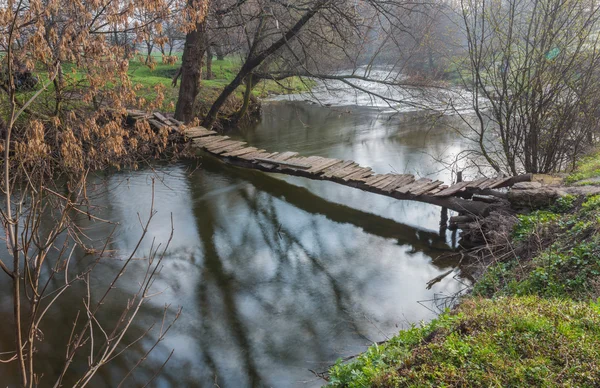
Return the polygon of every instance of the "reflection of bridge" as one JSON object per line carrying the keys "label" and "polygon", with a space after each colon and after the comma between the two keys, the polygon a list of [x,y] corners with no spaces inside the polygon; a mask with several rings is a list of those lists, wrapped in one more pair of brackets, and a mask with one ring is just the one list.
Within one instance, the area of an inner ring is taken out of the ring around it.
{"label": "reflection of bridge", "polygon": [[[433,204],[461,212],[476,214],[483,214],[490,206],[489,201],[474,200],[473,194],[490,194],[495,189],[508,187],[518,182],[530,180],[530,175],[498,178],[483,178],[473,181],[465,181],[451,185],[446,185],[442,181],[416,177],[412,175],[391,173],[377,174],[368,167],[363,167],[354,161],[312,156],[304,157],[295,152],[271,152],[253,147],[242,141],[234,140],[202,127],[184,128],[184,135],[193,141],[195,146],[226,162],[240,167],[304,177],[316,180],[326,180],[367,191],[403,200],[410,200]],[[129,115],[133,119],[148,118],[152,126],[179,128],[181,123],[157,113],[149,114],[132,110]]]}

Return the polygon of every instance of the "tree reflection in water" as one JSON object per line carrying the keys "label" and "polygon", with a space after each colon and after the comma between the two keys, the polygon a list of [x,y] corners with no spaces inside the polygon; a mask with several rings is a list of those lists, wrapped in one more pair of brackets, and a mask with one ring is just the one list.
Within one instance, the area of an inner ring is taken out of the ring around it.
{"label": "tree reflection in water", "polygon": [[[432,316],[415,301],[432,297],[433,291],[424,290],[426,281],[445,271],[451,263],[433,264],[430,260],[449,248],[444,238],[435,233],[332,202],[309,191],[264,174],[250,173],[216,164],[206,160],[202,169],[189,174],[188,166],[181,165],[158,168],[163,184],[157,185],[156,198],[158,213],[140,252],[147,253],[154,237],[158,243],[169,233],[171,212],[175,221],[175,237],[155,288],[165,292],[145,305],[126,342],[132,342],[162,314],[165,302],[183,306],[183,316],[167,338],[136,372],[130,383],[141,384],[152,377],[174,347],[177,351],[156,383],[160,386],[212,386],[216,380],[220,387],[320,385],[308,369],[322,370],[338,358],[359,352],[367,345],[397,331],[397,326]],[[139,171],[96,179],[92,202],[100,205],[99,216],[121,222],[109,249],[122,253],[130,251],[139,236],[137,213],[147,211],[150,199],[149,190],[152,171]],[[81,289],[74,288],[63,298],[44,328],[49,344],[64,344],[78,307]],[[118,358],[94,380],[92,386],[115,386],[157,337],[154,330],[148,338],[134,345],[128,355]],[[119,306],[126,303],[128,292],[136,288],[141,262],[127,271],[99,320],[106,322],[114,319]],[[120,266],[119,253],[105,260],[91,283],[96,290]],[[39,351],[49,355],[45,374],[48,379],[59,366],[63,350],[48,348]],[[107,235],[108,227],[81,218],[81,226],[92,240]],[[455,291],[462,286],[449,279],[436,286],[436,290]],[[81,251],[73,265],[85,265],[86,259]],[[372,200],[372,194],[364,193],[364,201]],[[10,341],[8,332],[1,341]]]}

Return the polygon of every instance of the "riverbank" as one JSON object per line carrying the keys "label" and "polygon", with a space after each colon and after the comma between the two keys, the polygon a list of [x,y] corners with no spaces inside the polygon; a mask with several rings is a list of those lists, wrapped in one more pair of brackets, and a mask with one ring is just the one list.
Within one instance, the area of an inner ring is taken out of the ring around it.
{"label": "riverbank", "polygon": [[[472,291],[455,309],[444,313],[430,323],[403,331],[383,345],[374,345],[350,363],[338,363],[330,369],[329,385],[337,387],[410,386],[595,386],[600,379],[599,349],[600,341],[600,303],[596,302],[600,296],[600,195],[583,196],[567,195],[558,199],[551,205],[508,221],[504,233],[500,230],[479,257],[475,265],[483,270]],[[581,182],[584,178],[590,186],[599,175],[600,157],[596,155],[585,160],[565,182]]]}
{"label": "riverbank", "polygon": [[[181,65],[181,56],[179,52],[176,63],[163,63],[161,56],[155,55],[153,63],[149,65],[138,59],[131,60],[129,64],[129,73],[132,83],[139,86],[137,94],[148,101],[156,100],[158,87],[164,96],[164,102],[160,110],[164,112],[174,112],[180,86],[172,87],[172,80]],[[210,79],[206,79],[206,69],[202,70],[204,78],[201,82],[201,89],[196,101],[197,116],[201,117],[208,111],[223,89],[227,85],[234,79],[241,65],[240,59],[232,57],[227,57],[222,60],[214,59],[212,63],[212,72]],[[273,95],[307,92],[313,84],[312,81],[305,81],[297,77],[293,77],[279,82],[267,80],[262,80],[254,87],[251,100],[250,113],[259,111],[259,99],[266,98]],[[238,112],[243,103],[243,88],[239,88],[224,108],[221,115],[226,118]]]}

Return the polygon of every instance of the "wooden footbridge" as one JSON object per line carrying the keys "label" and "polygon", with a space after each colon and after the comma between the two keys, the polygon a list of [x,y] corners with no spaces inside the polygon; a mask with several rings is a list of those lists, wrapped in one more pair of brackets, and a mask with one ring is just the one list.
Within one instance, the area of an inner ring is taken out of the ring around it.
{"label": "wooden footbridge", "polygon": [[193,145],[211,155],[227,163],[242,167],[264,171],[304,177],[315,180],[325,180],[402,200],[410,200],[433,204],[463,213],[484,215],[502,195],[496,189],[509,187],[518,182],[531,180],[531,175],[495,178],[483,178],[472,181],[465,181],[450,185],[438,180],[419,178],[409,174],[388,173],[384,174],[375,173],[371,168],[362,166],[353,161],[314,156],[302,156],[295,152],[273,152],[251,146],[246,143],[201,127],[184,127],[180,122],[159,113],[150,114],[139,111],[130,111],[129,116],[132,120],[147,119],[153,127],[160,128],[167,126],[178,131],[182,131],[188,141],[192,141]]}

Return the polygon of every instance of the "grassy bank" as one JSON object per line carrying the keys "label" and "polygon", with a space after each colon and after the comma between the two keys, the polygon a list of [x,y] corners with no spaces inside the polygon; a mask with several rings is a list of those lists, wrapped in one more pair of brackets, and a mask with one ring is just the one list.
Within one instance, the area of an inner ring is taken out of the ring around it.
{"label": "grassy bank", "polygon": [[[177,64],[163,64],[160,56],[155,56],[153,65],[149,66],[137,59],[130,61],[129,72],[132,82],[141,86],[138,95],[150,101],[156,97],[155,86],[160,85],[164,87],[165,100],[164,111],[173,111],[180,88],[171,86],[172,79],[181,64],[181,58],[179,53]],[[202,80],[202,87],[197,102],[200,107],[210,105],[218,96],[223,88],[234,79],[241,65],[241,61],[234,57],[228,57],[223,60],[213,60],[212,68],[213,78],[209,80]],[[269,80],[263,80],[252,90],[255,97],[264,98],[271,95],[297,93],[309,90],[312,85],[310,81],[304,81],[295,77],[277,83]],[[243,88],[238,88],[235,98],[241,101],[243,94]]]}
{"label": "grassy bank", "polygon": [[[338,387],[405,386],[523,387],[536,386],[553,387],[557,386],[594,387],[600,383],[600,303],[600,253],[600,195],[584,197],[564,196],[549,208],[537,210],[527,215],[520,216],[509,238],[512,253],[494,261],[476,284],[472,293],[452,312],[446,312],[430,323],[403,331],[384,345],[374,346],[351,362],[338,364],[330,369],[330,385]],[[600,161],[596,155],[583,162],[570,179],[575,181],[595,177]]]}
{"label": "grassy bank", "polygon": [[[136,95],[148,101],[154,101],[157,96],[157,87],[160,87],[164,96],[164,103],[160,109],[165,112],[173,112],[179,94],[179,82],[176,87],[172,87],[172,80],[181,65],[181,53],[179,53],[175,64],[162,63],[162,57],[157,55],[153,57],[153,64],[150,66],[145,63],[145,58],[136,57],[130,60],[128,72],[132,84],[136,86]],[[212,70],[213,74],[212,80],[201,80],[201,89],[197,98],[197,108],[199,117],[207,111],[226,85],[234,79],[241,65],[240,59],[235,57],[228,57],[223,60],[213,60]],[[313,81],[293,77],[279,82],[268,80],[261,81],[253,88],[253,97],[264,98],[273,95],[307,92],[314,85]],[[82,106],[80,89],[88,86],[83,73],[71,64],[62,63],[67,89],[65,95],[67,97],[69,106],[74,107]],[[53,107],[53,100],[55,92],[54,85],[48,82],[48,75],[43,68],[34,74],[40,81],[34,90],[21,91],[17,97],[19,103],[24,103],[35,94],[45,83],[47,88],[34,103],[40,107],[35,110],[43,112]],[[242,104],[244,88],[242,85],[236,92],[225,106],[222,113],[226,116],[236,112]]]}

